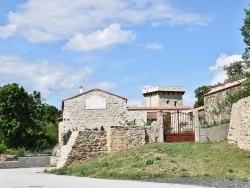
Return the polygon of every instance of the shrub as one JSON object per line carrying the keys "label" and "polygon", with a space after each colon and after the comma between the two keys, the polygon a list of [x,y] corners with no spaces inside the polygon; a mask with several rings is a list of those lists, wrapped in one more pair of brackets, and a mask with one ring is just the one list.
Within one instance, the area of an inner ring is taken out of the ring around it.
{"label": "shrub", "polygon": [[5,145],[1,144],[0,145],[0,154],[6,153],[4,152],[8,149],[7,148]]}
{"label": "shrub", "polygon": [[16,155],[18,156],[16,157],[21,157],[25,156],[25,149],[23,148],[19,148],[17,151]]}

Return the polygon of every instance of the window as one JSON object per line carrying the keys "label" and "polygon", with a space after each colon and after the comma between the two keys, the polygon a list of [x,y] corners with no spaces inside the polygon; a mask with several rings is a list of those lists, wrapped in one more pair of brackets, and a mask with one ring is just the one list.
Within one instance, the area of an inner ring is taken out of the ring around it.
{"label": "window", "polygon": [[177,106],[177,100],[174,101],[174,106]]}

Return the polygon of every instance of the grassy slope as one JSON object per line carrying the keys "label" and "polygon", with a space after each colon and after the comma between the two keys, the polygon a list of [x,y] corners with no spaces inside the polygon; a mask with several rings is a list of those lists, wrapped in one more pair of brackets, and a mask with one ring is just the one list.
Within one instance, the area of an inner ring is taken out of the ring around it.
{"label": "grassy slope", "polygon": [[233,145],[228,145],[226,141],[211,143],[164,143],[156,143],[150,144],[113,154],[108,155],[98,156],[83,162],[83,163],[65,168],[51,171],[51,173],[101,178],[116,179],[127,179],[138,180],[152,178],[167,178],[184,177],[207,178],[226,178],[231,179],[236,178],[245,179],[250,178],[250,152],[242,150]]}

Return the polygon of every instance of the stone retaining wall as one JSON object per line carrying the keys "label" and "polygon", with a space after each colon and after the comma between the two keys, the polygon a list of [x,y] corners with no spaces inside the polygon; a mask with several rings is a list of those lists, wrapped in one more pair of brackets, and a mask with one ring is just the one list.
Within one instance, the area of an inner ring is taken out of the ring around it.
{"label": "stone retaining wall", "polygon": [[18,161],[12,161],[0,162],[0,168],[16,168],[27,167],[25,168],[34,167],[44,167],[49,166],[51,162],[50,161],[51,157],[50,156],[46,156],[44,157],[20,157],[19,156]]}
{"label": "stone retaining wall", "polygon": [[61,151],[60,160],[56,167],[61,167],[66,166],[80,162],[85,160],[96,155],[99,155],[107,153],[111,153],[120,151],[128,149],[148,143],[157,142],[163,142],[163,127],[155,122],[150,126],[145,127],[139,126],[113,126],[103,131],[94,131],[90,130],[80,131],[76,131],[72,133],[71,137],[73,136],[74,138],[70,138],[66,146],[62,146]]}
{"label": "stone retaining wall", "polygon": [[143,127],[135,126],[122,127],[120,126],[113,126],[108,129],[108,153],[118,152],[119,151],[124,150],[137,146],[142,145],[146,143],[145,134],[145,130]]}
{"label": "stone retaining wall", "polygon": [[237,144],[241,149],[248,150],[250,151],[250,97],[248,97],[238,101],[238,102],[233,105],[231,115],[230,123],[230,127],[228,137],[228,142],[231,144]]}
{"label": "stone retaining wall", "polygon": [[80,131],[74,143],[66,161],[64,165],[62,166],[65,166],[79,162],[87,159],[96,155],[101,155],[99,154],[107,153],[107,144],[106,131]]}

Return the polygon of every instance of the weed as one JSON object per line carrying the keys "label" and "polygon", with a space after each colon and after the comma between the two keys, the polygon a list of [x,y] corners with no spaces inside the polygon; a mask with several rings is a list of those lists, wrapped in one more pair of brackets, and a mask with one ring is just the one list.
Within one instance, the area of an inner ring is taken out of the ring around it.
{"label": "weed", "polygon": [[146,165],[150,165],[154,163],[152,160],[147,160],[146,163]]}

